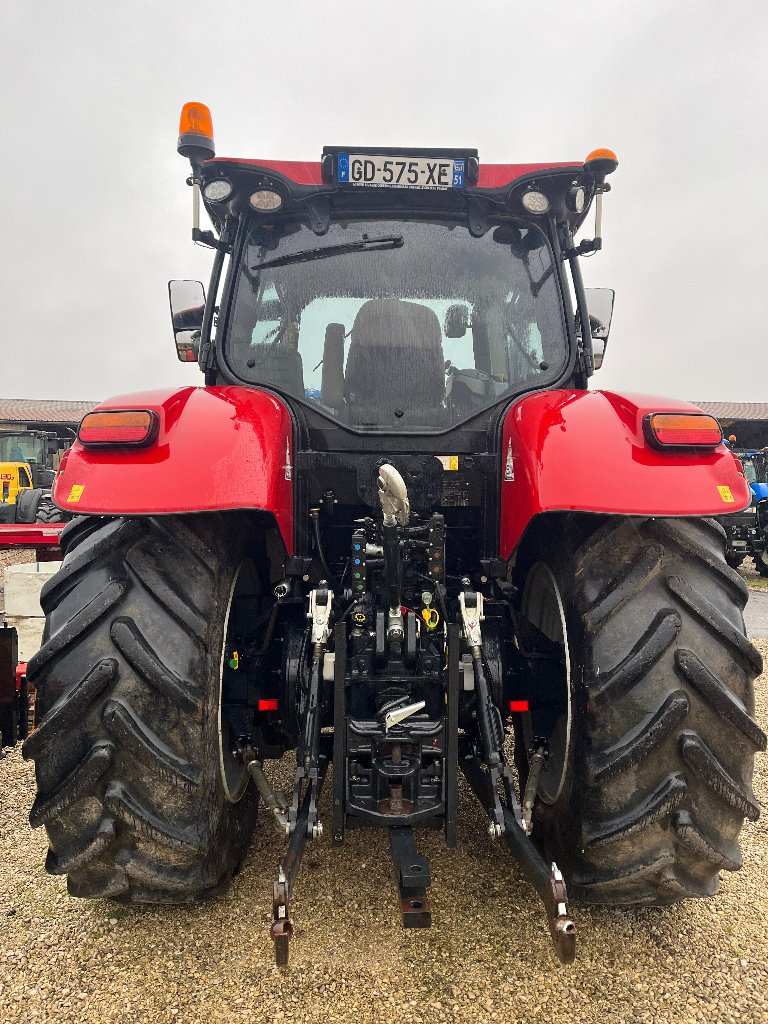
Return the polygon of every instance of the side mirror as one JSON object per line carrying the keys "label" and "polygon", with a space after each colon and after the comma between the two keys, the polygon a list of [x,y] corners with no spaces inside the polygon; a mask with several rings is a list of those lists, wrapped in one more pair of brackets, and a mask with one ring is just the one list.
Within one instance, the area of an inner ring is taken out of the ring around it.
{"label": "side mirror", "polygon": [[602,364],[609,334],[615,296],[615,290],[603,288],[587,288],[585,291],[589,313],[590,329],[593,345],[594,366],[597,370]]}
{"label": "side mirror", "polygon": [[174,337],[178,358],[181,362],[197,362],[199,357],[200,340],[205,306],[205,292],[201,282],[188,280],[174,280],[169,282],[169,296]]}
{"label": "side mirror", "polygon": [[448,307],[444,320],[444,332],[446,337],[454,339],[464,337],[470,324],[469,308],[463,304],[456,303]]}

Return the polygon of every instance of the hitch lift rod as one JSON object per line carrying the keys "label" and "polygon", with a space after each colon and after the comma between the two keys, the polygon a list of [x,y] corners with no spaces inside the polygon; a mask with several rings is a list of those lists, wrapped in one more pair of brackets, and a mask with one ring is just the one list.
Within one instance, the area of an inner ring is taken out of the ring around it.
{"label": "hitch lift rod", "polygon": [[[502,834],[526,878],[540,897],[546,910],[551,938],[559,959],[563,963],[572,963],[575,957],[576,929],[568,914],[566,885],[559,870],[555,864],[548,866],[511,811],[504,806],[504,828]],[[471,787],[485,808],[489,810],[494,806],[493,792],[488,775],[471,752],[463,750],[459,759],[460,766]]]}
{"label": "hitch lift rod", "polygon": [[290,900],[306,847],[308,839],[308,825],[313,794],[319,799],[327,765],[327,758],[320,754],[318,768],[317,790],[308,786],[298,813],[295,827],[291,834],[287,850],[280,865],[278,878],[273,887],[273,922],[269,931],[275,947],[275,961],[278,966],[288,965],[290,939],[293,933],[293,927],[290,917]]}

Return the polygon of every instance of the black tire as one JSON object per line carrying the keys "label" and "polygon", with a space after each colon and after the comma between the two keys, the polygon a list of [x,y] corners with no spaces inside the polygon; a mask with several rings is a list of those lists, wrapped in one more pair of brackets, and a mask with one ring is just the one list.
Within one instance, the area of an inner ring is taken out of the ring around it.
{"label": "black tire", "polygon": [[68,520],[69,516],[55,505],[49,495],[44,495],[40,500],[37,506],[35,521],[41,523],[60,523]]}
{"label": "black tire", "polygon": [[758,552],[753,556],[753,560],[757,573],[764,577],[768,577],[768,566],[763,559],[763,552]]}
{"label": "black tire", "polygon": [[[585,537],[584,518],[572,517],[535,545],[526,558],[530,578],[542,593],[545,564],[559,587],[568,644],[571,679],[570,741],[548,767],[548,802],[540,798],[535,807],[533,836],[548,858],[559,864],[573,899],[602,904],[664,904],[717,892],[720,870],[736,870],[742,865],[737,839],[745,816],[755,821],[760,810],[751,788],[754,752],[766,749],[766,738],[754,719],[753,680],[763,667],[760,654],[745,637],[742,610],[748,594],[744,580],[724,563],[725,532],[713,520],[611,518]],[[568,733],[561,716],[555,739]]]}
{"label": "black tire", "polygon": [[745,556],[739,553],[735,553],[729,550],[726,550],[725,558],[726,562],[731,568],[736,569],[741,565],[744,560]]}
{"label": "black tire", "polygon": [[256,794],[243,769],[228,800],[221,765],[229,765],[227,752],[219,750],[219,708],[227,611],[242,588],[234,582],[246,578],[245,546],[250,538],[247,524],[235,514],[149,519],[78,517],[62,531],[63,569],[42,588],[41,603],[47,616],[43,647],[29,662],[28,677],[38,686],[38,727],[24,743],[23,757],[35,759],[37,795],[29,817],[33,826],[45,825],[50,840],[46,868],[51,874],[67,874],[69,894],[91,898],[109,897],[126,902],[188,902],[222,888],[239,867],[258,811]]}
{"label": "black tire", "polygon": [[24,488],[18,492],[16,503],[16,513],[15,522],[22,524],[30,524],[35,522],[40,504],[43,498],[43,491],[39,489]]}

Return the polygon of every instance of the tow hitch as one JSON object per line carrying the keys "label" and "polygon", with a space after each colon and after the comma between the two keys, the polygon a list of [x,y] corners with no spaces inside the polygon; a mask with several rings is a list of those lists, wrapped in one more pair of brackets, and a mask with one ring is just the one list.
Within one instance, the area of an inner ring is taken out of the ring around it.
{"label": "tow hitch", "polygon": [[[450,606],[446,602],[443,517],[412,521],[404,480],[392,465],[379,467],[378,487],[383,523],[362,519],[352,534],[351,578],[354,589],[339,596],[325,580],[309,593],[307,623],[295,681],[299,709],[297,760],[293,795],[290,802],[272,791],[253,748],[245,747],[244,758],[266,806],[289,841],[274,887],[272,935],[277,965],[287,965],[292,929],[290,902],[307,842],[323,836],[317,807],[328,764],[333,761],[332,837],[334,845],[342,844],[347,828],[374,827],[387,829],[402,923],[406,928],[428,928],[432,920],[428,896],[431,874],[428,859],[417,851],[414,827],[442,827],[449,847],[456,844],[458,771],[460,767],[487,812],[490,838],[503,838],[545,906],[552,941],[560,961],[570,963],[575,956],[575,927],[569,917],[565,882],[556,864],[547,864],[529,837],[540,774],[547,756],[546,743],[532,739],[529,776],[521,788],[522,808],[504,751],[505,725],[501,711],[504,674],[499,605],[462,577],[460,590]],[[381,567],[377,585],[370,586],[375,563]],[[333,735],[323,731],[332,708]]]}

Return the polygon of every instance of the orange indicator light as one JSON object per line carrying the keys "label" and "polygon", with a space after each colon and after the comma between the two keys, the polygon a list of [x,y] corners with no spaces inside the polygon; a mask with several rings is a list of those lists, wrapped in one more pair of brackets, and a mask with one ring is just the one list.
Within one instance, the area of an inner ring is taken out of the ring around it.
{"label": "orange indicator light", "polygon": [[85,415],[78,430],[78,440],[85,445],[145,445],[151,442],[155,436],[156,418],[151,412],[144,410],[96,412]]}
{"label": "orange indicator light", "polygon": [[680,446],[715,447],[721,443],[722,437],[721,429],[716,419],[710,415],[691,413],[675,414],[655,413],[646,418],[647,427],[646,436],[650,443],[657,447]]}

